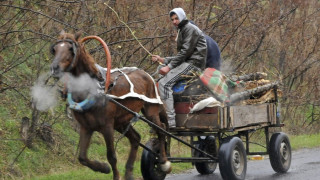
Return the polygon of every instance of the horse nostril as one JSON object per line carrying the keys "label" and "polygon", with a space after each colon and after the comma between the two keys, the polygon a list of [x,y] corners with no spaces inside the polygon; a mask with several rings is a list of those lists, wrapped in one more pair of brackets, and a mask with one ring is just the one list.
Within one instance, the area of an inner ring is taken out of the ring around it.
{"label": "horse nostril", "polygon": [[59,67],[58,65],[52,65],[51,68],[51,74],[54,74],[58,71]]}

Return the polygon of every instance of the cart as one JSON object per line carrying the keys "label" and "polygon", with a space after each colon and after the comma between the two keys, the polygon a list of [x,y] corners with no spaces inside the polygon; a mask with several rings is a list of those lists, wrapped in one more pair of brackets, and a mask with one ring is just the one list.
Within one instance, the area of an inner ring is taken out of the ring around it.
{"label": "cart", "polygon": [[[206,108],[194,114],[190,114],[184,110],[183,106],[188,106],[188,103],[183,103],[175,104],[177,128],[169,129],[169,131],[163,130],[163,133],[167,134],[166,147],[168,158],[172,163],[193,163],[195,167],[200,174],[210,174],[214,172],[218,164],[222,178],[230,180],[235,179],[245,179],[247,168],[247,155],[269,155],[271,165],[275,172],[282,173],[287,172],[290,167],[291,161],[291,148],[288,136],[282,132],[273,133],[270,139],[269,134],[269,128],[280,129],[285,125],[280,122],[279,109],[276,97],[276,101],[269,103],[250,105],[230,105],[223,107],[218,107]],[[157,155],[159,152],[159,148],[157,139],[150,139],[144,147],[141,159],[141,171],[144,179],[157,180],[165,179],[167,173],[161,172]],[[250,138],[249,134],[261,129],[264,133],[266,144],[265,151],[261,152],[250,152]],[[174,157],[170,156],[170,145],[171,139],[175,139],[180,142],[191,148],[192,157]],[[187,135],[189,142],[183,141]],[[275,87],[275,94],[277,92]]]}

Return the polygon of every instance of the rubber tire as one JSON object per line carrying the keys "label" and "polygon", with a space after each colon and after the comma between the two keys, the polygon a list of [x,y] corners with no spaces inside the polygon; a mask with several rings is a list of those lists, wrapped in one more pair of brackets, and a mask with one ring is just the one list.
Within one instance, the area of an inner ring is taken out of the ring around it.
{"label": "rubber tire", "polygon": [[[200,144],[199,144],[198,148],[214,156],[215,157],[217,157],[217,149],[216,142],[214,136],[209,136],[204,140],[200,140]],[[212,174],[215,170],[217,166],[217,163],[211,163],[201,162],[199,163],[195,163],[195,166],[198,172],[203,175],[208,174]],[[207,157],[201,153],[197,151],[196,150],[194,156],[197,157]]]}
{"label": "rubber tire", "polygon": [[[247,167],[247,163],[246,152],[243,143],[241,139],[237,137],[233,137],[233,138],[228,141],[229,142],[225,142],[220,146],[219,153],[219,163],[220,173],[223,179],[230,180],[241,180],[245,179]],[[242,166],[239,171],[242,173],[236,173],[233,161],[234,155],[234,153],[237,153],[237,157],[242,157],[241,161],[240,166]]]}
{"label": "rubber tire", "polygon": [[[269,153],[270,161],[272,167],[274,171],[279,173],[283,173],[287,172],[289,168],[290,168],[292,155],[290,142],[288,137],[285,133],[279,132],[281,133],[274,133],[271,137],[269,149]],[[285,154],[281,154],[281,144],[284,143]],[[283,158],[283,155],[286,156],[286,155],[288,156]]]}
{"label": "rubber tire", "polygon": [[[155,156],[150,152],[144,149],[142,153],[141,160],[141,171],[142,175],[145,180],[164,180],[166,176],[166,173],[162,171],[161,172],[160,165],[155,161],[157,161]],[[158,139],[152,138],[154,139],[150,139],[146,144],[147,147],[151,149],[155,152],[159,154],[160,150],[159,149],[159,143]]]}

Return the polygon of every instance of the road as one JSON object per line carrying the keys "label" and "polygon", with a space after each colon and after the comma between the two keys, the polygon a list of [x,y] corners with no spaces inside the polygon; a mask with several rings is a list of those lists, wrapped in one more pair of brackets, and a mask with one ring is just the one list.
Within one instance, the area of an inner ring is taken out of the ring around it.
{"label": "road", "polygon": [[[246,179],[251,180],[257,180],[255,179],[264,180],[320,180],[320,148],[316,148],[312,149],[304,149],[292,152],[292,159],[291,166],[288,172],[284,174],[278,174],[274,172],[270,164],[268,156],[266,156],[264,160],[249,160],[247,166],[247,170]],[[197,171],[194,169],[182,174],[178,174],[168,175],[166,180],[210,180],[222,180],[218,167],[213,174],[209,175],[199,175]]]}

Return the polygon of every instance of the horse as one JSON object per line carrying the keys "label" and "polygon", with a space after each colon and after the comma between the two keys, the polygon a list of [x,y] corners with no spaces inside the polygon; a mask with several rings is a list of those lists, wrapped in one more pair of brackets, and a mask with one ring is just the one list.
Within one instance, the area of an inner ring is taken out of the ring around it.
{"label": "horse", "polygon": [[[87,152],[92,134],[96,131],[102,134],[106,144],[108,161],[112,168],[114,180],[120,180],[120,175],[117,166],[117,159],[114,144],[114,134],[115,130],[121,133],[125,133],[130,143],[131,147],[125,168],[125,179],[129,180],[133,179],[133,167],[139,145],[141,138],[138,132],[131,126],[130,122],[134,115],[108,99],[100,96],[91,107],[83,111],[72,110],[73,116],[80,124],[80,138],[79,147],[80,151],[78,159],[81,164],[92,169],[92,170],[108,174],[111,170],[108,164],[88,159]],[[50,68],[52,76],[61,78],[62,74],[67,72],[75,77],[79,77],[85,73],[94,79],[100,80],[101,76],[93,58],[86,50],[83,43],[80,38],[81,33],[72,34],[61,31],[56,42],[51,46],[51,52],[54,57]],[[142,70],[139,69],[133,70],[129,68],[122,70],[124,75],[118,72],[112,73],[110,78],[111,82],[107,93],[115,97],[120,97],[130,92],[130,84],[126,75],[134,86],[134,92],[145,96],[149,98],[156,98],[157,94],[155,85],[152,77]],[[129,109],[137,113],[141,111],[146,118],[162,128],[166,129],[168,124],[165,112],[161,103],[151,103],[135,97],[129,97],[122,99],[115,99],[120,103]],[[158,137],[160,147],[159,160],[161,170],[167,173],[171,172],[171,164],[166,155],[165,146],[165,135],[158,130],[156,130]],[[88,92],[75,91],[68,94],[71,94],[71,99],[76,102],[83,102],[88,96]]]}

